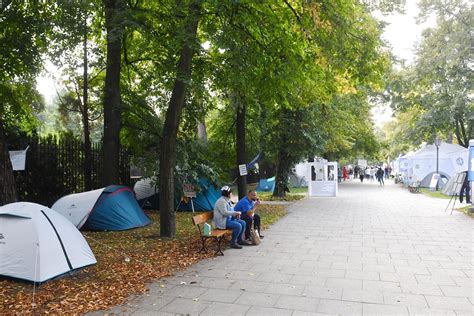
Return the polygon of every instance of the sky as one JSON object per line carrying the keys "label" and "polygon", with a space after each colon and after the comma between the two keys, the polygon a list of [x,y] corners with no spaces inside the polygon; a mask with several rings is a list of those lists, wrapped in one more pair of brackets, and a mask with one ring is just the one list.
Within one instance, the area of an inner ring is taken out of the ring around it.
{"label": "sky", "polygon": [[[414,61],[414,52],[416,43],[421,39],[422,30],[429,26],[433,26],[435,21],[431,20],[421,25],[417,24],[415,19],[418,14],[417,4],[419,0],[406,0],[405,13],[403,14],[397,13],[385,16],[376,13],[376,17],[390,24],[385,27],[382,38],[388,42],[394,55],[405,60],[409,64]],[[57,69],[50,62],[46,62],[46,71],[37,79],[37,89],[44,97],[47,104],[51,104],[56,93],[56,88],[55,81],[51,78],[51,74],[57,76]],[[372,114],[376,127],[380,127],[392,118],[392,112],[388,106],[373,108]]]}

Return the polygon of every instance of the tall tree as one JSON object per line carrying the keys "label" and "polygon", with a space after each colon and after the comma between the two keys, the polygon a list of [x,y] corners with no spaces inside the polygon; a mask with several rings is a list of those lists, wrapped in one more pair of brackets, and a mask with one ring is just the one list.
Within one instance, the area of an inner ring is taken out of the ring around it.
{"label": "tall tree", "polygon": [[183,38],[182,45],[176,70],[176,77],[172,91],[168,107],[166,111],[161,147],[159,175],[160,195],[160,234],[164,237],[175,237],[176,233],[176,219],[174,199],[174,171],[176,160],[177,135],[183,108],[185,104],[186,91],[191,75],[193,57],[197,49],[196,37],[201,7],[199,0],[191,0],[189,4],[183,31]]}
{"label": "tall tree", "polygon": [[121,118],[122,106],[120,83],[122,48],[122,42],[125,25],[125,15],[126,4],[124,0],[104,0],[105,19],[105,23],[107,34],[107,44],[106,73],[104,89],[104,139],[103,143],[104,159],[104,170],[103,179],[104,185],[115,184],[119,182],[119,163],[120,141]]}
{"label": "tall tree", "polygon": [[8,151],[8,145],[6,141],[6,132],[13,128],[32,128],[32,123],[34,119],[31,114],[40,99],[35,89],[35,76],[42,68],[41,54],[46,50],[46,35],[49,30],[50,7],[45,3],[33,1],[24,2],[7,0],[0,3],[0,27],[2,31],[0,35],[0,70],[0,186],[0,205],[16,201],[17,197],[16,186]]}

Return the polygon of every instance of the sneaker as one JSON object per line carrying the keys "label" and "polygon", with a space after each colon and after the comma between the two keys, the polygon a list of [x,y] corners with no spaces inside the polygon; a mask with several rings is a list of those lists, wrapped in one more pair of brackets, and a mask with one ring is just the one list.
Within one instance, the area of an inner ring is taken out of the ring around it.
{"label": "sneaker", "polygon": [[237,242],[239,243],[237,244],[247,246],[252,245],[252,242],[246,241],[247,240],[242,240]]}
{"label": "sneaker", "polygon": [[231,243],[230,248],[238,249],[242,249],[242,246],[241,246],[237,244],[232,244]]}

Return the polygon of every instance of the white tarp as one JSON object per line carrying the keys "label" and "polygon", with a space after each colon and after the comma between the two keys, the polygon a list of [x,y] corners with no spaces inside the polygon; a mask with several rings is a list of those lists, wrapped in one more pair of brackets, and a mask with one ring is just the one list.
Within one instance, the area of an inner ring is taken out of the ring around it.
{"label": "white tarp", "polygon": [[17,202],[0,207],[0,275],[36,282],[42,282],[76,269],[95,264],[96,260],[88,244],[78,229],[65,218],[53,210],[38,204],[26,202]]}
{"label": "white tarp", "polygon": [[67,195],[57,200],[51,208],[65,217],[71,222],[79,229],[84,225],[88,218],[96,202],[102,193],[105,188],[74,194]]}

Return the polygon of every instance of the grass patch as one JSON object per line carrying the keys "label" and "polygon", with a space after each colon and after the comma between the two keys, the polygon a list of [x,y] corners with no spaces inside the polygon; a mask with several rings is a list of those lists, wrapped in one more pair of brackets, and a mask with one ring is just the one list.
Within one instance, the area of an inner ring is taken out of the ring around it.
{"label": "grass patch", "polygon": [[[125,302],[130,295],[144,293],[146,289],[146,284],[184,269],[204,258],[212,257],[215,251],[214,247],[209,247],[207,253],[199,254],[200,240],[196,230],[191,221],[192,213],[177,212],[177,238],[172,239],[159,238],[160,228],[159,215],[155,212],[148,212],[153,224],[143,228],[119,232],[83,232],[97,260],[97,264],[78,271],[58,279],[49,281],[36,288],[34,309],[32,303],[33,284],[6,279],[0,279],[0,315],[11,314],[81,314],[94,311],[107,309]],[[260,210],[264,229],[287,213],[282,206],[272,205],[261,205]]]}
{"label": "grass patch", "polygon": [[435,198],[448,199],[452,198],[450,196],[443,194],[442,194],[440,190],[436,191],[432,191],[428,188],[420,188],[421,193],[425,194],[426,195]]}
{"label": "grass patch", "polygon": [[471,213],[469,210],[469,209],[471,206],[472,205],[468,205],[460,208],[457,208],[454,210],[462,212],[468,216],[472,218],[474,218],[474,213]]}
{"label": "grass patch", "polygon": [[292,188],[291,187],[290,192],[287,192],[285,197],[281,198],[273,196],[273,192],[258,192],[258,194],[262,201],[295,201],[303,199],[306,195],[308,191],[308,188],[302,187],[300,188]]}

